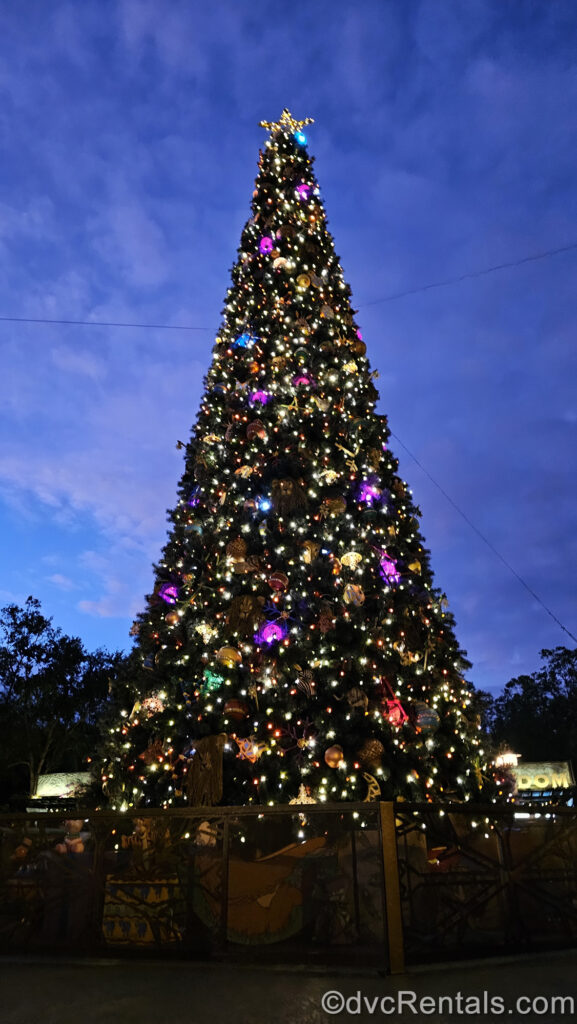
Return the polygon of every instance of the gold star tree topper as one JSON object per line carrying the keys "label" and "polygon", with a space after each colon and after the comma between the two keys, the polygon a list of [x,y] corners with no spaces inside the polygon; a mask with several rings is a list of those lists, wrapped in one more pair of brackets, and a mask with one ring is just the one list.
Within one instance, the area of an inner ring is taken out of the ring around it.
{"label": "gold star tree topper", "polygon": [[279,121],[275,122],[270,122],[260,121],[260,126],[269,130],[273,133],[284,132],[292,134],[301,131],[306,126],[314,123],[314,119],[310,117],[300,121],[294,118],[288,109],[284,108]]}

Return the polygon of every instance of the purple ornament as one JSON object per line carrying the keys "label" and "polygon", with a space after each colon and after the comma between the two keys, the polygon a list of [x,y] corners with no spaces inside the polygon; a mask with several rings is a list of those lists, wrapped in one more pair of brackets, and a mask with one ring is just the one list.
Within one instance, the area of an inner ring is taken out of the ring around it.
{"label": "purple ornament", "polygon": [[389,584],[398,583],[401,577],[397,569],[396,561],[386,554],[386,552],[382,552],[380,559],[380,574],[382,579]]}
{"label": "purple ornament", "polygon": [[175,605],[178,598],[178,587],[173,584],[166,583],[161,585],[158,591],[158,596],[167,603],[171,605]]}
{"label": "purple ornament", "polygon": [[306,374],[302,373],[298,374],[294,377],[292,382],[294,386],[315,386],[315,381],[313,377]]}
{"label": "purple ornament", "polygon": [[358,493],[358,500],[372,506],[374,501],[381,497],[381,490],[375,483],[373,480],[368,479],[362,482],[360,485]]}
{"label": "purple ornament", "polygon": [[297,197],[300,201],[305,202],[309,199],[312,190],[310,184],[302,183],[297,186],[295,190]]}
{"label": "purple ornament", "polygon": [[200,496],[201,490],[200,486],[195,486],[191,492],[188,501],[188,505],[193,508],[197,506],[200,502]]}
{"label": "purple ornament", "polygon": [[358,339],[361,341],[363,340],[363,337],[361,332],[358,328],[357,330],[356,333]]}
{"label": "purple ornament", "polygon": [[263,624],[254,636],[256,643],[270,646],[274,643],[282,641],[288,634],[288,627],[284,621],[273,621]]}
{"label": "purple ornament", "polygon": [[265,255],[271,253],[274,247],[273,239],[268,236],[263,236],[260,241],[259,245],[259,249],[260,253]]}
{"label": "purple ornament", "polygon": [[265,391],[259,390],[261,391],[256,391],[251,394],[249,400],[250,404],[253,405],[259,403],[262,405],[266,405],[270,400],[270,396]]}

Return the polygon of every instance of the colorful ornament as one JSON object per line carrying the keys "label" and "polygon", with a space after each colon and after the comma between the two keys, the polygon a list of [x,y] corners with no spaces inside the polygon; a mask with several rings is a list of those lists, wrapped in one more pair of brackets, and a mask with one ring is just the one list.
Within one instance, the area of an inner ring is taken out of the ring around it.
{"label": "colorful ornament", "polygon": [[318,556],[320,549],[320,544],[317,543],[310,540],[308,540],[303,543],[303,558],[306,564],[311,564]]}
{"label": "colorful ornament", "polygon": [[305,511],[308,505],[308,498],[306,488],[303,480],[297,480],[293,478],[274,479],[271,488],[272,501],[275,511],[282,516],[286,516],[298,511]]}
{"label": "colorful ornament", "polygon": [[203,694],[212,693],[216,692],[223,685],[225,681],[224,677],[217,673],[215,673],[209,669],[205,669],[203,673],[203,680],[200,686],[200,689]]}
{"label": "colorful ornament", "polygon": [[171,605],[175,604],[178,598],[179,591],[177,585],[166,583],[160,586],[158,590],[158,596],[167,603]]}
{"label": "colorful ornament", "polygon": [[265,405],[271,400],[271,396],[264,391],[260,390],[251,393],[249,400],[250,404],[254,406],[256,404]]}
{"label": "colorful ornament", "polygon": [[339,745],[334,745],[325,750],[324,759],[327,765],[332,768],[338,768],[344,758],[344,753],[343,748]]}
{"label": "colorful ornament", "polygon": [[294,135],[295,140],[299,145],[304,146],[307,144],[307,139],[303,132],[297,131]]}
{"label": "colorful ornament", "polygon": [[305,290],[309,288],[311,283],[311,280],[309,276],[305,274],[300,274],[296,279],[297,287],[301,290]]}
{"label": "colorful ornament", "polygon": [[244,539],[239,536],[228,543],[225,550],[227,558],[234,562],[235,561],[243,561],[247,552],[247,545]]}
{"label": "colorful ornament", "polygon": [[337,497],[335,498],[325,498],[322,503],[320,511],[322,517],[332,516],[336,517],[342,515],[346,510],[347,504],[344,497]]}
{"label": "colorful ornament", "polygon": [[383,715],[394,728],[399,728],[408,720],[408,716],[405,711],[400,701],[396,698],[383,701]]}
{"label": "colorful ornament", "polygon": [[344,589],[343,594],[343,598],[346,604],[351,604],[356,607],[362,606],[365,601],[365,595],[363,589],[360,585],[352,584],[347,584]]}
{"label": "colorful ornament", "polygon": [[311,186],[308,184],[303,182],[296,187],[295,192],[297,198],[302,202],[308,202],[312,191]]}
{"label": "colorful ornament", "polygon": [[400,581],[401,576],[398,570],[396,561],[386,554],[386,552],[382,552],[380,558],[380,576],[387,584],[391,585]]}
{"label": "colorful ornament", "polygon": [[295,387],[302,386],[315,386],[315,380],[310,374],[301,373],[294,376],[292,382]]}
{"label": "colorful ornament", "polygon": [[250,347],[256,339],[248,332],[245,332],[237,337],[231,344],[232,349],[246,348]]}
{"label": "colorful ornament", "polygon": [[178,624],[180,620],[180,617],[177,611],[167,612],[165,616],[165,621],[168,625],[173,626]]}
{"label": "colorful ornament", "polygon": [[272,573],[268,580],[269,586],[276,591],[284,591],[288,589],[289,583],[289,578],[285,573],[277,571]]}
{"label": "colorful ornament", "polygon": [[202,622],[195,625],[195,631],[198,632],[204,642],[207,643],[216,635],[217,631],[215,627],[206,622]]}
{"label": "colorful ornament", "polygon": [[265,236],[260,239],[259,246],[259,250],[261,254],[265,255],[269,254],[273,251],[274,247],[274,243],[272,238],[268,236]]}
{"label": "colorful ornament", "polygon": [[261,420],[256,420],[248,424],[246,432],[248,440],[251,440],[256,437],[264,440],[267,436],[266,428]]}
{"label": "colorful ornament", "polygon": [[424,702],[414,702],[410,708],[410,718],[418,733],[431,734],[438,730],[440,723],[440,717],[436,711]]}
{"label": "colorful ornament", "polygon": [[288,634],[288,626],[284,620],[279,620],[275,621],[270,621],[261,626],[254,636],[256,644],[264,644],[268,646],[281,641],[285,639]]}
{"label": "colorful ornament", "polygon": [[371,505],[381,497],[382,492],[373,479],[369,479],[362,482],[358,491],[358,500],[367,504],[367,505]]}
{"label": "colorful ornament", "polygon": [[154,694],[149,697],[144,699],[141,704],[140,709],[144,714],[146,718],[149,718],[164,711],[164,702],[158,694]]}
{"label": "colorful ornament", "polygon": [[253,763],[257,761],[267,748],[266,743],[256,740],[256,737],[250,737],[242,739],[235,736],[233,737],[239,748],[239,752],[236,756],[241,760],[245,759]]}
{"label": "colorful ornament", "polygon": [[229,646],[224,646],[217,651],[216,656],[218,662],[228,667],[234,667],[242,662],[242,654],[236,649]]}
{"label": "colorful ornament", "polygon": [[311,698],[313,696],[316,686],[313,673],[309,670],[301,670],[296,682],[297,688],[303,692],[307,698]]}
{"label": "colorful ornament", "polygon": [[341,563],[348,568],[356,569],[358,565],[362,562],[362,556],[359,552],[355,551],[351,551],[344,554],[341,559]]}
{"label": "colorful ornament", "polygon": [[374,776],[366,772],[363,772],[363,779],[367,782],[368,788],[367,794],[363,802],[370,802],[374,800],[379,800],[381,795],[380,785]]}
{"label": "colorful ornament", "polygon": [[241,720],[249,715],[249,709],[248,705],[245,701],[235,698],[231,698],[225,702],[224,709],[224,715],[232,719]]}

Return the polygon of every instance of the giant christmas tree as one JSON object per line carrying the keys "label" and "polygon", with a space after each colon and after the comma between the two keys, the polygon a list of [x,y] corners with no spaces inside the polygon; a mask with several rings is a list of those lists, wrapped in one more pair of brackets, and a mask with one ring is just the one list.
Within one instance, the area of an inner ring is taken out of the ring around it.
{"label": "giant christmas tree", "polygon": [[250,218],[244,229],[198,417],[189,443],[167,543],[155,572],[155,589],[133,629],[136,639],[130,698],[108,736],[103,780],[113,806],[272,803],[300,800],[337,801],[401,795],[408,799],[471,798],[480,792],[482,753],[471,688],[461,675],[469,665],[457,643],[444,596],[436,589],[415,506],[389,447],[386,417],[374,412],[378,394],[322,205],[303,128],[285,109],[278,123],[262,124],[270,133],[260,159]]}

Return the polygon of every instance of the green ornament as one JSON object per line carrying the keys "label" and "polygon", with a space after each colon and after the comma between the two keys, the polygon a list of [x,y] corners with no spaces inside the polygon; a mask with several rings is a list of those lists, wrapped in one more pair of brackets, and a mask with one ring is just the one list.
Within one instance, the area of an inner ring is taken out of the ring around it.
{"label": "green ornament", "polygon": [[200,687],[200,689],[203,694],[215,692],[224,684],[224,677],[217,673],[215,673],[208,669],[206,669],[203,674],[203,682]]}

